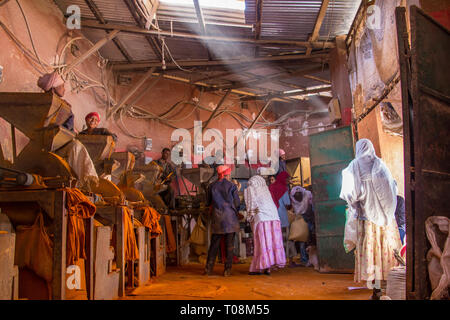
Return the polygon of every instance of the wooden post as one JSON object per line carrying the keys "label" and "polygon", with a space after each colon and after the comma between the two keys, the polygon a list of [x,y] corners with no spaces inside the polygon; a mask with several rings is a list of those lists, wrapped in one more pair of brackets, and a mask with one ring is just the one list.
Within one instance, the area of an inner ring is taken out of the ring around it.
{"label": "wooden post", "polygon": [[66,272],[66,248],[67,226],[67,211],[65,206],[66,198],[66,192],[61,190],[55,192],[54,213],[54,230],[53,253],[53,269],[52,292],[52,300],[65,300]]}
{"label": "wooden post", "polygon": [[120,30],[113,30],[112,32],[107,35],[107,36],[96,43],[96,44],[83,54],[72,62],[65,70],[66,75],[68,73],[74,68],[84,61],[108,42],[116,37]]}
{"label": "wooden post", "polygon": [[[151,77],[153,72],[155,71],[156,67],[152,67],[135,85],[120,101],[116,106],[115,105],[109,114],[108,114],[107,118],[108,118],[120,109],[125,103],[145,82],[145,81]],[[159,81],[160,77],[158,77],[154,82],[152,86],[156,84]],[[151,88],[149,86],[149,88],[147,90]]]}
{"label": "wooden post", "polygon": [[125,262],[124,241],[125,241],[124,236],[124,214],[127,214],[122,208],[118,207],[114,210],[116,210],[116,219],[115,223],[116,231],[116,251],[117,249],[116,255],[117,259],[116,264],[119,269],[119,297],[125,296],[125,266],[126,260]]}
{"label": "wooden post", "polygon": [[86,245],[86,256],[87,258],[85,264],[85,270],[86,286],[87,296],[88,300],[94,300],[94,221],[94,217],[85,220],[85,233],[86,237],[85,241]]}

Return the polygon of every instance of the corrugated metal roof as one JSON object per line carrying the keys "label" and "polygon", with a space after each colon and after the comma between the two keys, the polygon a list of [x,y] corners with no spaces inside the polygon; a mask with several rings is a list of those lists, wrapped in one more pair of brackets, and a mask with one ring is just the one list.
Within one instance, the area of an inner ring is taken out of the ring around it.
{"label": "corrugated metal roof", "polygon": [[[307,41],[313,30],[323,0],[264,0],[262,11],[261,39],[293,40]],[[214,41],[206,43],[197,40],[184,38],[172,38],[166,35],[165,40],[174,60],[208,60],[208,48],[211,59],[236,59],[255,55],[255,45],[240,43],[225,43]],[[256,21],[255,0],[245,0],[246,7],[244,11],[202,6],[207,35],[255,39],[255,31],[253,27]],[[158,26],[163,30],[201,34],[193,2],[179,5],[167,4],[162,0],[156,14]],[[357,0],[330,0],[319,34],[321,40],[332,40],[336,35],[347,33],[361,1]],[[134,62],[141,61],[158,61],[157,56],[145,36],[122,32],[116,38]],[[106,22],[138,26],[124,0],[92,0],[98,8]],[[287,54],[303,54],[307,49],[273,45],[264,45],[259,47],[259,56]],[[79,5],[83,19],[96,19],[85,0],[53,0],[65,15],[68,5]],[[99,50],[103,56],[111,61],[127,61],[114,42],[110,42]],[[253,78],[246,75],[235,74],[209,80],[208,83],[221,84],[233,81],[245,81]],[[299,77],[282,80],[300,87],[309,87],[324,83],[320,81]],[[107,35],[104,30],[82,28],[82,32],[91,42],[96,42]],[[254,74],[256,78],[281,72],[279,68],[259,67],[248,71],[248,75]],[[277,81],[260,85],[271,90],[291,90],[293,86],[285,85]],[[282,66],[296,70],[306,65],[305,61],[292,61]],[[329,81],[330,75],[328,71],[311,74]],[[188,75],[178,70],[172,70],[184,77],[195,77],[193,73]],[[261,92],[261,90],[247,88],[251,92]],[[197,74],[197,78],[204,78],[204,74]]]}
{"label": "corrugated metal roof", "polygon": [[[105,58],[111,61],[126,61],[125,57],[124,57],[120,51],[114,43],[110,41],[100,48],[99,53]],[[83,35],[93,43],[97,42],[106,36],[106,32],[104,30],[96,29],[91,29],[87,28],[83,30]]]}
{"label": "corrugated metal roof", "polygon": [[[261,39],[278,39],[306,41],[313,31],[316,19],[320,10],[322,0],[314,0],[310,1],[300,0],[264,0],[262,10]],[[350,27],[360,3],[360,0],[330,0],[320,32],[321,39],[325,40],[334,38],[338,34],[347,33]],[[246,22],[252,24],[256,23],[256,0],[246,0],[246,7],[245,14]]]}

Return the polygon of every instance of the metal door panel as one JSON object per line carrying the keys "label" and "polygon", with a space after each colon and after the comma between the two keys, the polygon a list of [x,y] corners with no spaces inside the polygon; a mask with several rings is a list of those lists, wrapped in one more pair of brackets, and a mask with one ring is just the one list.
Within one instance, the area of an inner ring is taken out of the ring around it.
{"label": "metal door panel", "polygon": [[406,9],[397,7],[396,13],[402,86],[403,115],[404,125],[405,173],[405,194],[407,233],[407,299],[424,299],[430,296],[431,287],[428,275],[426,255],[430,247],[425,231],[425,220],[431,216],[445,216],[450,217],[450,207],[447,203],[447,194],[450,187],[450,156],[449,152],[450,142],[450,60],[448,56],[450,45],[449,31],[419,9],[413,6],[411,10],[411,50],[407,38]]}
{"label": "metal door panel", "polygon": [[334,272],[341,273],[353,272],[354,266],[354,254],[346,254],[343,245],[343,241],[345,222],[345,213],[346,203],[339,198],[342,181],[341,171],[350,163],[354,156],[353,137],[352,132],[350,127],[342,127],[337,129],[322,132],[310,136],[310,150],[311,172],[316,228],[317,247],[319,260],[320,272]]}

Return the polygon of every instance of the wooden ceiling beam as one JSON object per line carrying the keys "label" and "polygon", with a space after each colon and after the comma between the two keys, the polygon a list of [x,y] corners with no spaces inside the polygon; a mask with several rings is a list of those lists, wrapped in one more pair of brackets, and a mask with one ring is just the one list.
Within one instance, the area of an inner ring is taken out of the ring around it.
{"label": "wooden ceiling beam", "polygon": [[[326,14],[327,9],[329,4],[329,0],[323,0],[323,1],[314,25],[313,31],[309,39],[309,41],[317,41],[322,24]],[[306,53],[307,55],[311,54],[313,48],[309,47]]]}
{"label": "wooden ceiling beam", "polygon": [[269,39],[271,40],[257,40],[249,38],[228,37],[208,35],[201,35],[183,32],[174,32],[162,30],[147,30],[141,27],[118,24],[101,24],[95,21],[89,20],[82,20],[82,27],[88,28],[105,29],[115,29],[124,32],[157,36],[168,36],[178,38],[185,38],[196,39],[200,41],[214,41],[219,42],[242,43],[246,43],[260,45],[284,45],[292,47],[310,47],[324,49],[330,49],[335,47],[334,42],[324,41],[303,41],[281,40]]}
{"label": "wooden ceiling beam", "polygon": [[[133,1],[131,0],[123,0],[138,26],[146,31],[145,27],[147,22],[143,21],[143,17],[139,16],[137,9]],[[148,43],[159,60],[162,61],[162,54],[161,47],[157,42],[157,40],[152,37],[146,35],[146,38]],[[152,11],[154,14],[153,10]]]}
{"label": "wooden ceiling beam", "polygon": [[[96,18],[100,23],[105,24],[106,22],[102,14],[93,0],[85,0],[86,3],[90,9],[90,10]],[[133,59],[119,39],[116,38],[112,39],[112,40],[118,49],[121,53],[127,60],[128,62],[132,63]],[[106,30],[106,31],[109,35],[110,30]]]}
{"label": "wooden ceiling beam", "polygon": [[284,98],[288,97],[299,96],[309,94],[313,94],[325,92],[331,92],[331,86],[327,86],[322,88],[305,90],[301,91],[291,92],[279,94],[272,94],[260,96],[255,96],[243,98],[241,100],[245,101],[254,100],[265,100],[275,98]]}
{"label": "wooden ceiling beam", "polygon": [[[182,67],[205,66],[223,66],[257,64],[278,61],[289,61],[311,59],[320,59],[321,61],[329,59],[329,51],[312,54],[311,56],[299,55],[285,55],[264,57],[244,59],[214,60],[216,61],[198,60],[182,60],[176,62]],[[143,61],[130,64],[118,63],[111,63],[114,71],[120,71],[142,69],[147,69],[155,66],[160,67],[163,65],[158,61],[151,61],[145,62]],[[176,67],[175,63],[166,63],[167,68],[172,67]]]}

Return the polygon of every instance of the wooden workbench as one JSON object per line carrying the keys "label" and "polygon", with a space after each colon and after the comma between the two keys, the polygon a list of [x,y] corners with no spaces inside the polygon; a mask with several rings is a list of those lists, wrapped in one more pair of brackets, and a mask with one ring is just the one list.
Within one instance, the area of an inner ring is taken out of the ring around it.
{"label": "wooden workbench", "polygon": [[[23,204],[36,203],[42,208],[46,215],[52,222],[50,229],[53,236],[53,279],[51,285],[52,291],[51,296],[53,300],[64,300],[66,291],[66,253],[67,225],[66,192],[61,189],[49,189],[27,190],[0,190],[0,207],[3,213],[7,214],[14,226],[22,224],[27,220],[32,223],[37,216],[27,216],[16,210],[11,210],[11,208],[17,207]],[[93,299],[93,218],[85,219],[86,253],[87,257],[86,262],[86,286],[88,299]]]}

